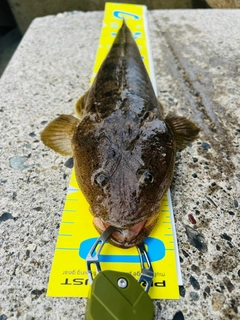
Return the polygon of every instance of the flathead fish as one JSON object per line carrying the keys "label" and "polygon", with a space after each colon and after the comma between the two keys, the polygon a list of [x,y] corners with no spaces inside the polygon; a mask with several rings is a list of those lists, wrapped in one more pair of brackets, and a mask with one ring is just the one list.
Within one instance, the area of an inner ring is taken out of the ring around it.
{"label": "flathead fish", "polygon": [[151,82],[134,39],[127,25],[124,21],[109,52],[102,64],[91,87],[77,102],[75,108],[78,118],[71,115],[61,115],[50,123],[44,130],[41,135],[43,143],[60,154],[73,157],[77,182],[90,206],[90,210],[94,217],[93,222],[96,229],[101,233],[110,225],[117,227],[110,239],[110,243],[123,248],[127,248],[137,245],[147,237],[158,221],[159,215],[160,201],[170,185],[173,176],[175,157],[177,151],[184,148],[196,138],[200,129],[193,123],[185,118],[172,114],[164,117],[163,108],[155,95]]}

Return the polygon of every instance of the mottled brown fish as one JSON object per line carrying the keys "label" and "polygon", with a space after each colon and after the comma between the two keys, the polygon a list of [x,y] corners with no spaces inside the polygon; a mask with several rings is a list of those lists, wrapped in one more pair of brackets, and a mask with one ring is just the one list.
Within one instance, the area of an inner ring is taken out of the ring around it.
{"label": "mottled brown fish", "polygon": [[127,25],[124,21],[122,26],[90,89],[76,104],[76,112],[80,119],[69,115],[61,115],[50,123],[44,130],[41,135],[43,143],[62,155],[73,156],[77,181],[90,206],[90,210],[94,217],[93,222],[100,234],[110,225],[117,227],[118,231],[114,232],[110,239],[111,243],[119,247],[128,248],[140,243],[147,237],[155,225],[159,217],[160,201],[170,185],[173,174],[176,151],[183,148],[197,137],[199,130],[193,123],[185,118],[171,114],[164,118],[162,106],[157,99],[137,46]]}

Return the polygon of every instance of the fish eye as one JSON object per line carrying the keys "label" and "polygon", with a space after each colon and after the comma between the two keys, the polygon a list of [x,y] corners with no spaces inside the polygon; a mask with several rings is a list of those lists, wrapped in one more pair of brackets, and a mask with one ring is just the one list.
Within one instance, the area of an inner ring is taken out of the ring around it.
{"label": "fish eye", "polygon": [[147,122],[151,122],[154,118],[154,113],[151,111],[146,111],[143,116],[143,120],[145,120]]}
{"label": "fish eye", "polygon": [[109,176],[105,173],[103,172],[101,172],[97,174],[94,179],[94,183],[100,187],[102,188],[103,187],[107,184],[109,180]]}
{"label": "fish eye", "polygon": [[138,172],[138,179],[141,184],[147,185],[151,184],[154,180],[154,178],[151,172],[143,170],[142,170]]}

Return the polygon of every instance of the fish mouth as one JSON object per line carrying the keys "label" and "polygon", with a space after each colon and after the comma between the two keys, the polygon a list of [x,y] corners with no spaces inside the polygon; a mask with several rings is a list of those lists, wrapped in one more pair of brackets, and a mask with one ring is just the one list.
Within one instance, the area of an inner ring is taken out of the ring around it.
{"label": "fish mouth", "polygon": [[159,218],[159,214],[155,214],[155,215],[142,221],[135,224],[131,224],[130,226],[126,227],[121,227],[117,226],[112,223],[105,222],[99,218],[94,217],[93,222],[95,227],[100,234],[106,230],[110,226],[114,226],[118,229],[112,233],[108,241],[115,246],[122,248],[129,248],[137,245],[141,243],[150,233],[155,226]]}

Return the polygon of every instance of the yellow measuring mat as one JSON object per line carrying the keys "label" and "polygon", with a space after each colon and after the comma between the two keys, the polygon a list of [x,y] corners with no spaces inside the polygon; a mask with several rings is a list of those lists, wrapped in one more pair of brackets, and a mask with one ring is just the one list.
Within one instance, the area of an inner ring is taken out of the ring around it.
{"label": "yellow measuring mat", "polygon": [[[99,235],[92,223],[93,217],[89,211],[89,205],[78,187],[73,169],[71,177],[62,218],[48,286],[47,296],[58,297],[87,297],[89,292],[89,284],[86,265],[86,256]],[[171,204],[170,193],[168,192],[163,198],[161,202],[160,219],[148,238],[144,241],[154,272],[153,282],[149,292],[150,297],[154,299],[179,299],[179,293],[178,285],[181,284],[181,275],[179,265],[174,222]],[[101,36],[93,73],[92,82],[109,50],[120,27],[124,18],[128,26],[133,34],[148,72],[153,83],[153,87],[156,89],[152,60],[150,49],[146,15],[147,11],[145,6],[111,3],[107,3],[105,7],[105,12]],[[128,272],[138,279],[141,272],[139,265],[139,255],[136,247],[128,249],[121,249],[107,243],[101,252],[100,259],[102,270],[108,270]]]}

